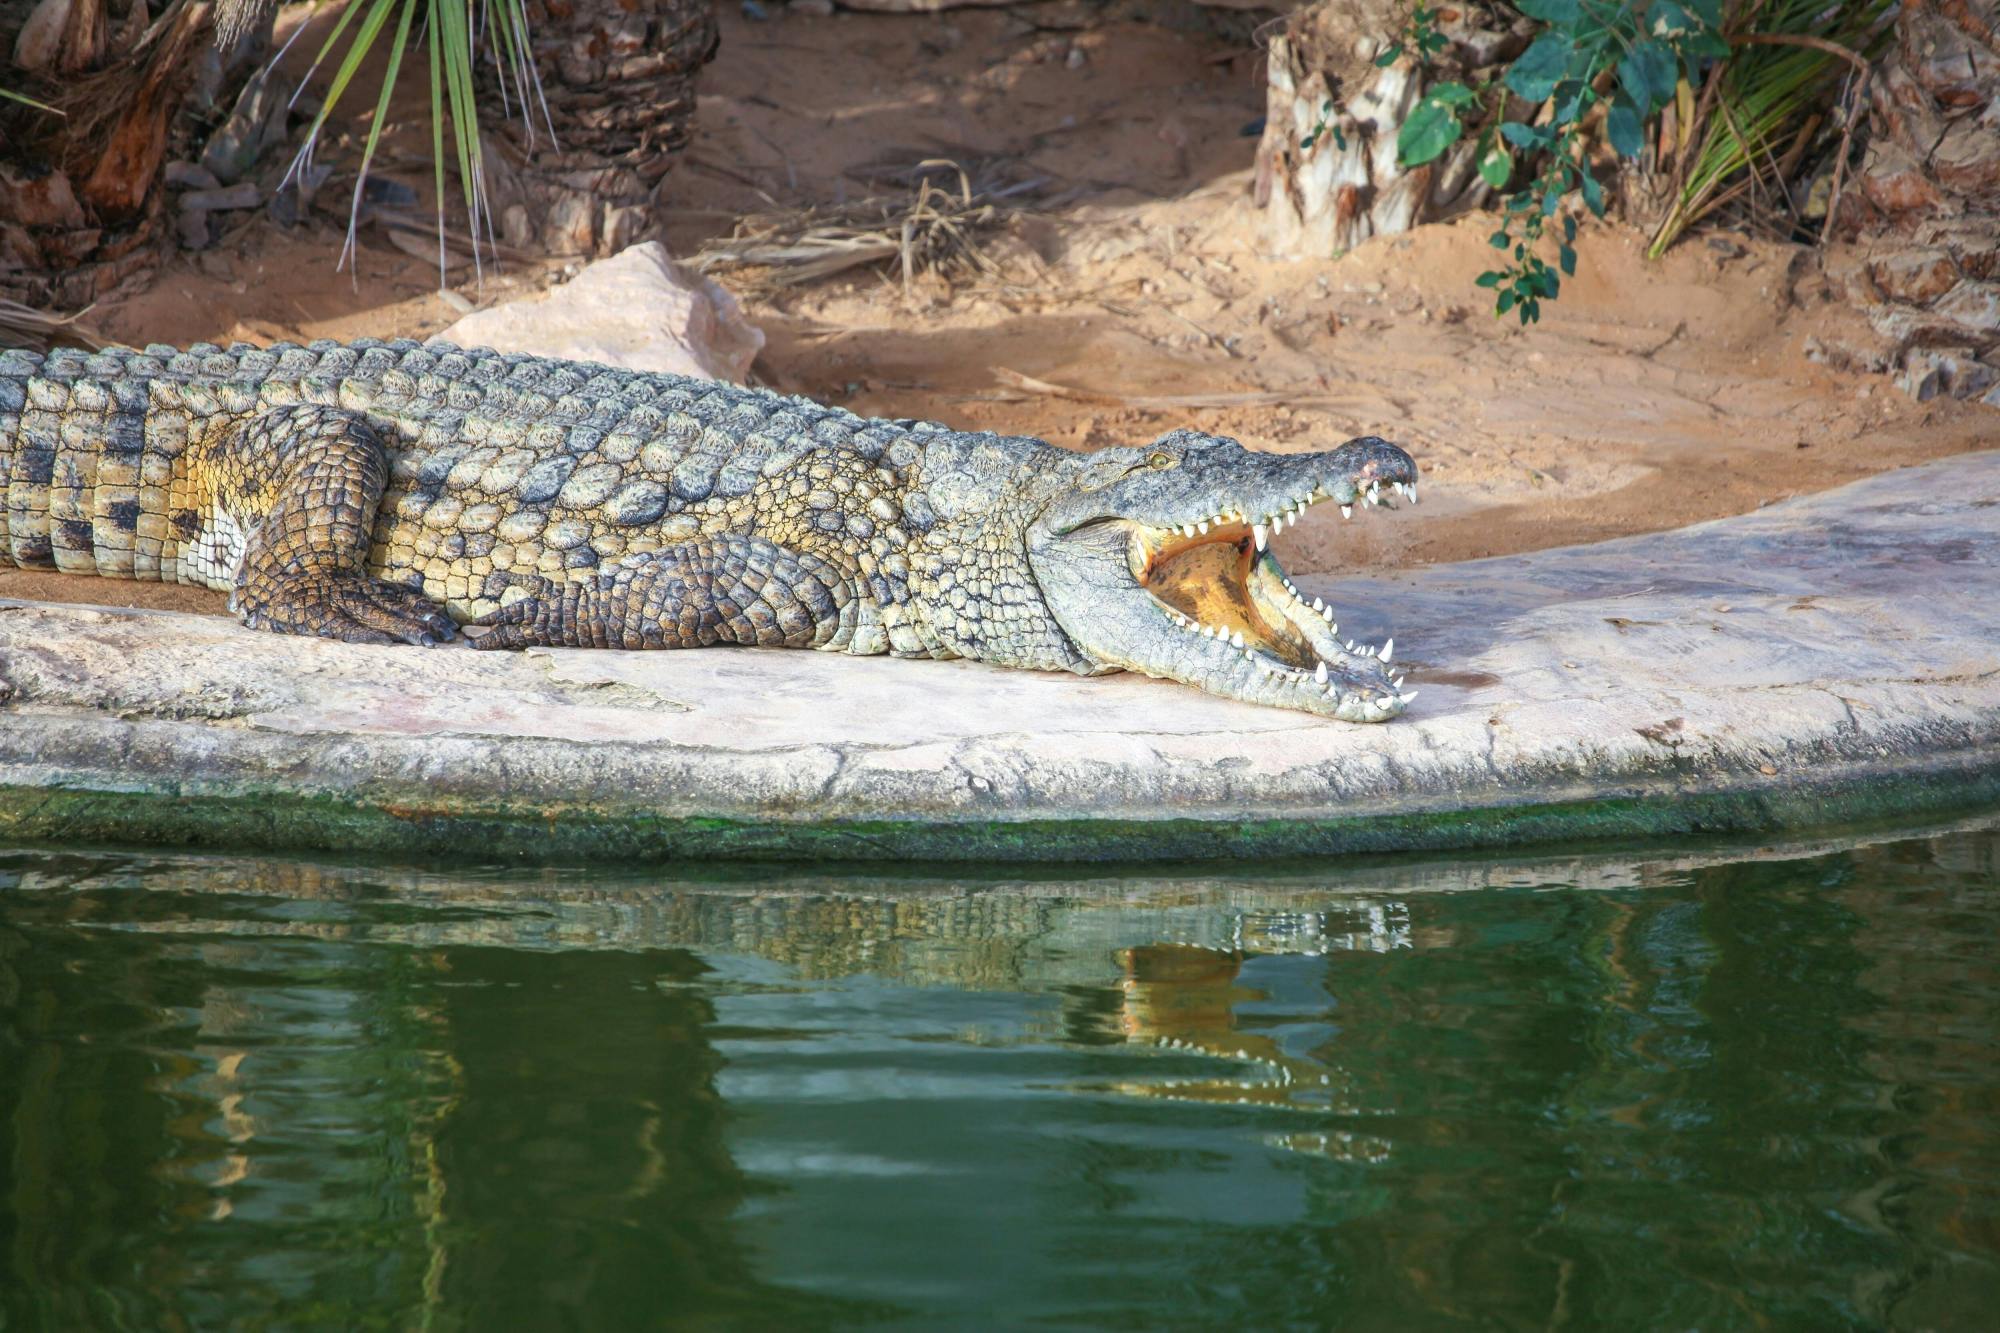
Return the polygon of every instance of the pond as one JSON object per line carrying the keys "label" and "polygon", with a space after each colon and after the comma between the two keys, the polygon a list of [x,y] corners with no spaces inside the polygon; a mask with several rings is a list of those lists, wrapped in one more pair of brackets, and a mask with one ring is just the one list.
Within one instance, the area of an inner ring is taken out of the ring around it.
{"label": "pond", "polygon": [[1020,877],[733,869],[715,873],[435,868],[149,852],[0,849],[0,1329],[821,1327],[1136,1328],[1974,1328],[2000,1306],[2000,826],[1975,823],[1915,838],[1468,860],[1145,868]]}

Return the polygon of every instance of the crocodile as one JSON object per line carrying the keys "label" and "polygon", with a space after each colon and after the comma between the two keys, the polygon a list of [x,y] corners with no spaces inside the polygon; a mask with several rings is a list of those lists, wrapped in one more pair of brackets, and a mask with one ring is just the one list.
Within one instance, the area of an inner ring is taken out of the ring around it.
{"label": "crocodile", "polygon": [[1300,595],[1271,552],[1270,539],[1319,501],[1355,506],[1416,499],[1417,468],[1404,450],[1371,435],[1322,452],[1272,455],[1187,428],[1144,445],[1074,453],[1031,438],[958,431],[929,421],[868,419],[806,399],[716,382],[432,343],[364,341],[0,352],[0,564],[227,590],[231,608],[249,627],[356,642],[437,644],[466,634],[476,648],[774,646],[945,659],[1088,674],[1135,671],[1236,699],[1364,723],[1399,716],[1414,696],[1388,666],[1393,648],[1343,642],[1325,602]]}

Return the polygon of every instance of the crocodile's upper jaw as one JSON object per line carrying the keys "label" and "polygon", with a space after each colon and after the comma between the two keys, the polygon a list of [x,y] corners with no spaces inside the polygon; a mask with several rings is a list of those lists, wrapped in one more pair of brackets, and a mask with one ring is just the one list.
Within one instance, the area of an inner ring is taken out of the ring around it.
{"label": "crocodile's upper jaw", "polygon": [[1037,576],[1054,615],[1082,652],[1105,669],[1127,669],[1192,685],[1218,695],[1356,722],[1383,722],[1404,712],[1413,696],[1389,667],[1394,640],[1374,648],[1341,641],[1329,607],[1300,595],[1268,548],[1269,540],[1314,504],[1331,499],[1347,511],[1416,497],[1415,466],[1401,450],[1371,438],[1329,453],[1288,458],[1258,455],[1256,474],[1239,494],[1213,494],[1214,509],[1202,518],[1189,518],[1179,498],[1139,494],[1127,514],[1107,513],[1030,545]]}

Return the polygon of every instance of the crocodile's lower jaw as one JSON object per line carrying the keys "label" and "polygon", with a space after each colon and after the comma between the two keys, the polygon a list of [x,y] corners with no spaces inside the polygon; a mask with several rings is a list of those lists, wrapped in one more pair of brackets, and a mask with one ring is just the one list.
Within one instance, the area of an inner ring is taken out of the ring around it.
{"label": "crocodile's lower jaw", "polygon": [[1058,616],[1081,647],[1100,662],[1250,703],[1289,708],[1350,722],[1384,722],[1403,713],[1415,695],[1391,669],[1393,639],[1377,648],[1340,640],[1331,607],[1301,596],[1269,549],[1262,523],[1235,512],[1224,512],[1202,524],[1167,530],[1128,520],[1108,520],[1069,537],[1072,578],[1088,559],[1090,582],[1122,580],[1127,592],[1100,598],[1096,616]]}

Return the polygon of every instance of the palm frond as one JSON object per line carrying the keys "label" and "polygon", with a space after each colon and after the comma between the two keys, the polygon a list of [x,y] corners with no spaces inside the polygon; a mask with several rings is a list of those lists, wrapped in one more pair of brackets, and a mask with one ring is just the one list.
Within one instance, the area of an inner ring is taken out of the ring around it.
{"label": "palm frond", "polygon": [[6,99],[45,112],[59,116],[66,115],[62,111],[43,102],[0,86],[0,99]]}
{"label": "palm frond", "polygon": [[440,285],[446,282],[447,169],[455,166],[477,273],[482,250],[490,248],[493,237],[474,79],[482,39],[494,64],[505,110],[522,116],[533,136],[533,106],[539,103],[544,124],[553,130],[534,65],[525,0],[351,0],[314,57],[308,78],[324,64],[345,35],[348,39],[322,103],[290,168],[288,179],[301,176],[310,165],[328,118],[351,88],[364,62],[383,40],[390,43],[354,189],[347,236],[339,261],[343,266],[354,257],[364,191],[412,33],[420,16],[427,48]]}
{"label": "palm frond", "polygon": [[1886,40],[1893,0],[1871,0],[1837,4],[1822,0],[1780,0],[1747,7],[1728,39],[1734,48],[1728,58],[1711,71],[1682,159],[1681,184],[1673,205],[1654,233],[1647,254],[1657,259],[1685,230],[1715,210],[1756,191],[1783,192],[1779,155],[1791,146],[1843,74],[1857,87],[1864,82],[1868,63]]}

